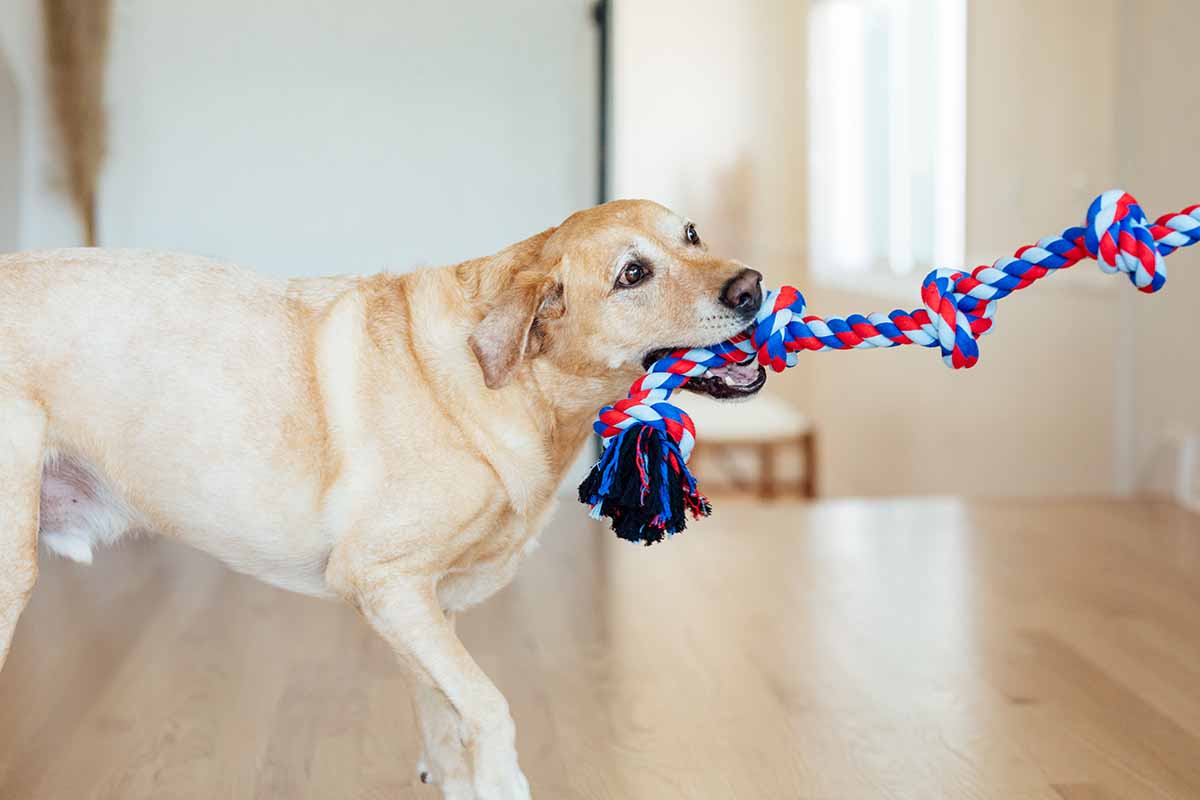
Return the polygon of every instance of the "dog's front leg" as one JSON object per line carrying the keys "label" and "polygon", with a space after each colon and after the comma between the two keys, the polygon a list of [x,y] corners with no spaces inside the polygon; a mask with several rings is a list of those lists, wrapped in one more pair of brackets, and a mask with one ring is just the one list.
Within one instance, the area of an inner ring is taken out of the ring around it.
{"label": "dog's front leg", "polygon": [[[527,800],[530,796],[529,785],[518,764],[515,743],[515,729],[506,700],[469,655],[438,603],[433,578],[374,574],[370,571],[351,580],[357,591],[354,599],[371,625],[390,644],[401,661],[409,667],[424,692],[437,692],[427,698],[436,702],[443,697],[453,714],[461,756],[470,773],[468,781],[459,781],[457,775],[447,775],[441,787],[445,798],[475,798],[479,800]],[[440,748],[428,754],[434,759],[455,748]],[[450,754],[448,768],[461,770],[463,765],[454,766],[455,756]]]}
{"label": "dog's front leg", "polygon": [[[423,745],[423,753],[417,767],[418,776],[423,783],[440,785],[448,795],[473,796],[474,791],[471,785],[471,770],[459,732],[461,723],[460,718],[445,696],[437,687],[422,679],[413,680],[413,705]],[[455,619],[452,613],[446,613],[447,622],[453,628]]]}

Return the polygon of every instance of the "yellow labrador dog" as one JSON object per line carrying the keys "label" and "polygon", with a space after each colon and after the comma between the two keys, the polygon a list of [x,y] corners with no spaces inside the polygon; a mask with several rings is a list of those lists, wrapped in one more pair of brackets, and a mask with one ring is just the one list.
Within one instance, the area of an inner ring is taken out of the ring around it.
{"label": "yellow labrador dog", "polygon": [[[664,348],[713,344],[747,327],[761,301],[760,275],[739,263],[710,256],[691,222],[650,201],[617,201],[582,212],[491,257],[409,274],[277,282],[198,257],[137,251],[68,250],[0,256],[0,667],[37,575],[37,544],[86,564],[96,547],[141,529],[176,537],[251,575],[291,591],[343,599],[357,608],[412,672],[424,748],[421,779],[439,784],[447,798],[526,798],[530,788],[519,767],[508,704],[456,638],[452,616],[506,586],[552,507],[555,490],[587,439],[596,408],[621,396],[649,359]],[[753,394],[765,380],[758,368],[732,367],[693,380],[688,388],[721,397]]]}

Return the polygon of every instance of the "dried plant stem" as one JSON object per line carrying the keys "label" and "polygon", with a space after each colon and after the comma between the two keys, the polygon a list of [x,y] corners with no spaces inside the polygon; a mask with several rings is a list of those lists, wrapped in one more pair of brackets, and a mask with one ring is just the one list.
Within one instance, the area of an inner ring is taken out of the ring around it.
{"label": "dried plant stem", "polygon": [[52,103],[59,130],[59,136],[70,196],[82,221],[88,246],[96,246],[97,210],[96,206],[97,184],[107,148],[106,118],[104,100],[104,80],[110,30],[110,0],[42,0],[45,19],[46,45]]}

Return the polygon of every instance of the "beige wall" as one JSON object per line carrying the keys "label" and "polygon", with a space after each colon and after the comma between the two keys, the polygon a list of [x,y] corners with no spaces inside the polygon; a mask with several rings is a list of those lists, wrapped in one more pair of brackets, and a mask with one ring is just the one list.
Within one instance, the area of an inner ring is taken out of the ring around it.
{"label": "beige wall", "polygon": [[[1200,201],[1200,89],[1200,58],[1194,25],[1177,23],[1194,15],[1196,5],[1190,0],[1140,0],[1135,4],[1123,4],[1120,13],[1123,65],[1120,93],[1120,167],[1128,189],[1146,204],[1146,212],[1153,217]],[[1164,290],[1154,297],[1134,296],[1126,298],[1123,330],[1130,332],[1133,346],[1129,352],[1127,418],[1120,427],[1132,438],[1135,488],[1163,489],[1170,479],[1179,434],[1200,435],[1200,351],[1196,332],[1197,304],[1200,299],[1200,245],[1172,255],[1168,262],[1169,279]]]}
{"label": "beige wall", "polygon": [[[1114,481],[1113,403],[1116,290],[1091,275],[1059,276],[1000,303],[994,332],[981,341],[982,362],[970,372],[952,372],[933,351],[816,354],[793,397],[819,420],[824,443],[823,485],[833,494],[954,493],[994,495],[1108,492]],[[1095,54],[1115,48],[1114,4],[1104,0],[974,0],[969,6],[966,248],[970,265],[989,263],[1028,242],[1081,222],[1089,201],[1112,182],[1116,169],[1116,145],[1113,130],[1115,65],[1097,76]],[[813,313],[890,310],[897,298],[813,289],[809,293]],[[900,305],[909,310],[920,306],[915,286]]]}
{"label": "beige wall", "polygon": [[[983,361],[971,372],[953,373],[932,352],[914,349],[883,352],[812,354],[770,386],[817,420],[822,442],[822,486],[828,494],[964,493],[985,495],[1103,493],[1114,487],[1115,318],[1121,289],[1090,275],[1062,276],[1001,304],[996,332],[982,341]],[[755,262],[774,284],[799,280],[813,313],[839,314],[919,307],[918,275],[904,296],[822,289],[805,272],[805,3],[762,0],[740,4],[657,1],[618,4],[615,113],[617,193],[657,197],[700,219],[714,241]],[[1103,66],[1098,54],[1117,52],[1115,0],[972,0],[969,20],[967,249],[973,263],[989,262],[1034,239],[1081,222],[1089,200],[1112,183],[1117,172],[1115,65]],[[656,16],[670,20],[673,36],[665,48]]]}
{"label": "beige wall", "polygon": [[713,246],[752,262],[798,265],[803,253],[805,214],[803,184],[805,154],[804,113],[804,3],[781,0],[730,3],[725,0],[619,0],[615,3],[613,46],[612,194],[616,197],[650,197],[691,216],[699,223],[702,236]]}

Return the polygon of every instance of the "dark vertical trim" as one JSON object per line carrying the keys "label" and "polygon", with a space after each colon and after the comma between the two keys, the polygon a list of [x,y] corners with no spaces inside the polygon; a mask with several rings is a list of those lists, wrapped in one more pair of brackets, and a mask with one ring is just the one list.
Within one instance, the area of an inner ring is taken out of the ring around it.
{"label": "dark vertical trim", "polygon": [[593,6],[593,16],[598,28],[599,39],[598,46],[598,120],[597,143],[597,203],[605,203],[609,198],[609,164],[610,71],[611,19],[611,0],[597,0]]}
{"label": "dark vertical trim", "polygon": [[[592,8],[593,18],[597,27],[598,37],[597,115],[596,188],[596,203],[601,204],[609,200],[609,140],[611,77],[610,61],[611,49],[611,40],[612,0],[596,0]],[[597,435],[593,440],[594,455],[598,460],[603,450],[602,441]]]}

